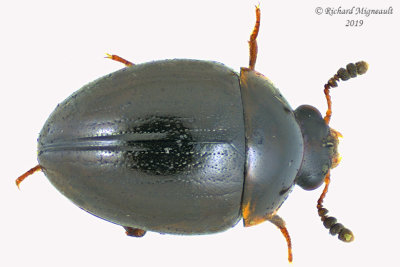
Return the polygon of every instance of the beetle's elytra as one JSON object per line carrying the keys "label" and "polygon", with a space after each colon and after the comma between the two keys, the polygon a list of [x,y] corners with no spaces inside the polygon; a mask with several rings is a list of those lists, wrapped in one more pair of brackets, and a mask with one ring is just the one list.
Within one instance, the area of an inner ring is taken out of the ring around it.
{"label": "beetle's elytra", "polygon": [[328,211],[322,205],[330,180],[330,169],[339,164],[338,143],[340,133],[328,127],[332,112],[329,91],[331,87],[336,87],[339,80],[345,80],[367,72],[368,64],[362,61],[340,69],[323,88],[329,107],[324,118],[316,108],[306,105],[293,110],[281,94],[267,78],[254,70],[257,56],[257,39],[260,23],[260,9],[256,6],[256,23],[250,37],[250,59],[248,68],[242,68],[239,74],[220,63],[205,61],[180,59],[159,61],[136,65],[116,55],[107,55],[111,59],[124,63],[127,67],[89,83],[58,105],[45,124],[38,139],[38,165],[19,177],[16,182],[18,186],[29,175],[41,169],[56,188],[79,207],[99,217],[125,227],[127,235],[141,237],[148,231],[176,234],[207,234],[228,230],[243,218],[244,226],[251,226],[268,220],[280,229],[287,240],[289,261],[292,261],[291,242],[284,220],[276,214],[296,183],[307,191],[315,189],[325,182],[325,188],[318,202],[318,213],[325,225],[333,235],[338,234],[341,240],[348,242],[353,240],[353,234],[333,217],[327,215]]}

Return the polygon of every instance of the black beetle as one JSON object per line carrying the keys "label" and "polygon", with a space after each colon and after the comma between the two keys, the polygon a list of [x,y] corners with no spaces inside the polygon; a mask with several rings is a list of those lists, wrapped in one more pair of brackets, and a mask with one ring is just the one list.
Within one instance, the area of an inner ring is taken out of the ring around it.
{"label": "black beetle", "polygon": [[287,240],[289,261],[292,261],[291,242],[284,220],[276,214],[296,183],[306,190],[317,189],[325,180],[325,188],[317,204],[318,212],[323,222],[333,235],[339,234],[339,239],[348,242],[353,240],[353,234],[333,217],[327,216],[327,211],[322,205],[330,180],[330,169],[339,164],[339,155],[337,150],[339,133],[328,126],[331,116],[331,104],[329,89],[337,86],[337,81],[348,79],[367,72],[368,64],[362,61],[339,70],[327,83],[324,92],[329,106],[324,119],[316,108],[304,104],[293,111],[282,95],[267,78],[254,70],[257,56],[257,39],[260,23],[260,9],[256,6],[256,23],[249,40],[250,54],[249,68],[241,68],[240,75],[220,63],[182,59],[159,61],[136,65],[116,55],[107,55],[111,59],[124,63],[127,67],[88,84],[73,94],[58,106],[45,123],[38,140],[38,165],[16,179],[17,186],[29,175],[41,169],[56,188],[79,207],[99,217],[125,227],[127,235],[141,237],[148,231],[176,234],[208,234],[226,230],[234,226],[243,217],[244,226],[251,226],[268,220],[279,228]]}

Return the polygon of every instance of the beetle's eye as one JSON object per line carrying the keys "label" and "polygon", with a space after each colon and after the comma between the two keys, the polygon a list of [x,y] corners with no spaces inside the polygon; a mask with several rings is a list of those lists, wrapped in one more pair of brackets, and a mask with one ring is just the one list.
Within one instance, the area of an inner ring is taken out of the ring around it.
{"label": "beetle's eye", "polygon": [[328,147],[333,147],[334,145],[334,143],[330,142],[327,143],[323,146]]}

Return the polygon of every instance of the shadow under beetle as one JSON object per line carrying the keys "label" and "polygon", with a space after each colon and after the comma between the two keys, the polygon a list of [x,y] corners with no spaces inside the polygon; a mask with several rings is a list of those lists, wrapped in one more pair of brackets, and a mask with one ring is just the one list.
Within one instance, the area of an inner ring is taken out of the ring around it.
{"label": "shadow under beetle", "polygon": [[341,69],[325,84],[324,92],[329,106],[324,119],[316,108],[304,104],[293,111],[285,99],[266,77],[255,71],[257,52],[257,39],[260,23],[260,8],[256,6],[256,22],[249,41],[250,59],[248,68],[242,68],[239,75],[222,64],[214,62],[182,59],[158,61],[136,65],[116,55],[108,55],[107,57],[125,64],[127,67],[98,79],[86,85],[57,106],[44,125],[38,140],[38,165],[16,179],[17,186],[30,174],[41,169],[54,186],[63,194],[82,209],[99,217],[125,227],[127,235],[141,237],[148,231],[176,234],[208,234],[226,230],[236,225],[242,217],[245,227],[269,221],[276,225],[284,235],[288,246],[288,260],[292,261],[291,241],[284,220],[276,214],[295,184],[307,190],[317,189],[325,181],[325,187],[317,205],[318,213],[326,227],[342,241],[349,242],[354,239],[352,232],[336,221],[322,205],[330,180],[330,169],[339,164],[339,155],[337,150],[339,133],[328,126],[332,114],[329,88],[337,86],[337,81],[352,78],[367,71],[368,63],[358,62]]}

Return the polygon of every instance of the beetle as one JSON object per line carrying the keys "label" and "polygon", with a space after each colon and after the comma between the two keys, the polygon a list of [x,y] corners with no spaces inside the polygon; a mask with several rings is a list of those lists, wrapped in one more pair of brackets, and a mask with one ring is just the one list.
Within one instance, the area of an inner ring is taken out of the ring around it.
{"label": "beetle", "polygon": [[332,235],[338,234],[340,241],[349,242],[355,238],[352,232],[330,216],[322,204],[330,182],[330,169],[336,167],[340,160],[338,149],[340,133],[329,127],[332,111],[330,89],[337,86],[337,81],[344,81],[367,72],[368,63],[361,61],[341,69],[323,86],[328,108],[324,118],[315,107],[303,105],[293,110],[271,81],[255,70],[257,55],[257,40],[260,24],[260,8],[256,5],[256,22],[249,40],[249,67],[242,67],[239,75],[221,63],[206,61],[182,59],[156,61],[137,65],[116,55],[106,55],[110,59],[123,63],[127,67],[87,84],[58,105],[43,126],[38,139],[38,165],[21,175],[16,181],[17,187],[29,175],[41,170],[58,190],[83,210],[101,218],[124,227],[128,236],[142,237],[148,231],[173,234],[209,234],[223,231],[235,226],[242,218],[245,228],[268,220],[279,228],[286,240],[288,248],[288,260],[292,261],[291,240],[284,220],[276,214],[296,184],[306,190],[313,190],[325,183],[325,187],[317,203],[318,214]]}

